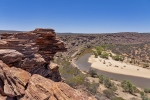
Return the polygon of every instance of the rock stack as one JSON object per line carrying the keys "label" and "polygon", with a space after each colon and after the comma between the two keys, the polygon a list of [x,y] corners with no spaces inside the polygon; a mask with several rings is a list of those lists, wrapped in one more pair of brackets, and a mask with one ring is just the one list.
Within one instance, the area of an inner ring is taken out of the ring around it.
{"label": "rock stack", "polygon": [[71,88],[71,87],[64,83],[58,81],[61,81],[61,77],[58,70],[59,66],[56,64],[51,62],[53,59],[54,55],[58,52],[62,52],[67,50],[64,43],[56,37],[56,34],[53,29],[44,29],[38,28],[40,29],[36,29],[33,31],[20,33],[10,34],[1,34],[0,45],[0,100],[88,100],[89,98],[84,94]]}

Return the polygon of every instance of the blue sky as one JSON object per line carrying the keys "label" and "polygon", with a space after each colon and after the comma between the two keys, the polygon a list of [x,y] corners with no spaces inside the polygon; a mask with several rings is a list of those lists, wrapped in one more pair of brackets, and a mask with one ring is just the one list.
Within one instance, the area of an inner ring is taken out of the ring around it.
{"label": "blue sky", "polygon": [[46,28],[52,28],[56,30],[58,32],[68,32],[89,33],[97,33],[118,32],[150,32],[150,0],[0,0],[0,30],[16,30],[27,31],[32,30],[39,27]]}

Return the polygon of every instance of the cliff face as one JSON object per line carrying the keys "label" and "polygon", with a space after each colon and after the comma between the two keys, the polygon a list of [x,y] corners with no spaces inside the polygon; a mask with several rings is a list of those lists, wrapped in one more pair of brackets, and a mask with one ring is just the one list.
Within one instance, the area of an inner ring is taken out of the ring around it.
{"label": "cliff face", "polygon": [[62,41],[57,38],[55,33],[53,29],[36,29],[33,31],[21,33],[10,34],[1,34],[0,45],[0,91],[1,97],[0,95],[0,100],[78,100],[87,100],[89,99],[85,94],[75,90],[66,84],[58,81],[61,81],[61,77],[58,70],[59,66],[56,64],[51,62],[51,59],[52,61],[55,54],[55,53],[60,52],[66,51],[65,45]]}

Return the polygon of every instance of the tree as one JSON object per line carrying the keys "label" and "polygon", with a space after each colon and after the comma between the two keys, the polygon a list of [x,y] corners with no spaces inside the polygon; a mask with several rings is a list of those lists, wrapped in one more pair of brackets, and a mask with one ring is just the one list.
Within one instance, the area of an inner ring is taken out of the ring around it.
{"label": "tree", "polygon": [[108,53],[104,52],[101,54],[102,59],[103,58],[104,58],[108,59],[109,55]]}
{"label": "tree", "polygon": [[95,77],[97,74],[95,70],[89,70],[88,74],[92,77]]}
{"label": "tree", "polygon": [[139,90],[135,87],[137,86],[132,85],[130,81],[123,80],[121,83],[121,85],[125,92],[129,92],[131,94],[135,93],[135,92]]}

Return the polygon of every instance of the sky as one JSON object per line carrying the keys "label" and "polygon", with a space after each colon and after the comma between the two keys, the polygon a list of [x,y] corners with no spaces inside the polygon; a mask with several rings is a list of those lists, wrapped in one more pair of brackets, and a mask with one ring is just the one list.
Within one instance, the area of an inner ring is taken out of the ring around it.
{"label": "sky", "polygon": [[100,33],[121,32],[150,32],[150,0],[0,0],[0,30],[9,30],[28,31],[33,30],[36,28],[51,28],[55,29],[56,32],[62,32],[83,33]]}

